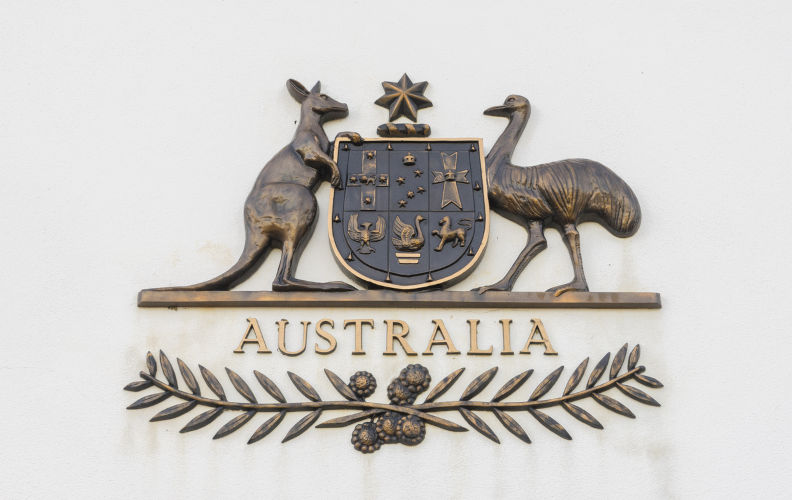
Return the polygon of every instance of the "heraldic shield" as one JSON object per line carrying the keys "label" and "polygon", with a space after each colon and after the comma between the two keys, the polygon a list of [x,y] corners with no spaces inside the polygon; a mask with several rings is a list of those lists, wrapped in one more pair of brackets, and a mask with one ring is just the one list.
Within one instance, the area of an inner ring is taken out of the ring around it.
{"label": "heraldic shield", "polygon": [[451,283],[464,277],[474,268],[484,251],[489,231],[489,211],[485,165],[481,139],[434,139],[420,138],[366,139],[362,145],[355,145],[346,138],[338,138],[335,145],[334,156],[341,174],[341,188],[332,192],[329,213],[329,232],[334,255],[347,273],[373,284],[394,289],[413,290]]}

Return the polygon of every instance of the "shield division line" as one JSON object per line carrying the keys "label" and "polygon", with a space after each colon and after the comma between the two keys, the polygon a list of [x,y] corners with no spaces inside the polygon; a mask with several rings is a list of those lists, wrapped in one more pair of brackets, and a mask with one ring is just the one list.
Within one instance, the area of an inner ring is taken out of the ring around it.
{"label": "shield division line", "polygon": [[490,223],[486,169],[481,138],[384,138],[366,139],[358,146],[343,136],[335,140],[334,157],[341,175],[341,187],[332,191],[328,216],[331,247],[338,262],[348,275],[376,286],[404,290],[416,290],[456,282],[471,272],[482,256],[487,243]]}

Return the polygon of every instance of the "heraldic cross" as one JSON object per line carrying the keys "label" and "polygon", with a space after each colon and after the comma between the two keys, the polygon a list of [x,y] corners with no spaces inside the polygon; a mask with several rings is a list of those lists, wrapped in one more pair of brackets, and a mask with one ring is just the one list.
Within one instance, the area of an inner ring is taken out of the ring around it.
{"label": "heraldic cross", "polygon": [[467,177],[469,170],[457,171],[457,152],[449,154],[441,151],[441,155],[443,166],[443,171],[433,171],[433,184],[444,183],[443,187],[442,196],[441,208],[445,208],[448,204],[455,204],[461,211],[462,205],[457,185],[458,182],[469,184]]}

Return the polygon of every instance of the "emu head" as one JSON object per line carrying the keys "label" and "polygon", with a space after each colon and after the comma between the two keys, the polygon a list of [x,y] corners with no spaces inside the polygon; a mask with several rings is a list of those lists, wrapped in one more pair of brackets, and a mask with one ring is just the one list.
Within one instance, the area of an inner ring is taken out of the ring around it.
{"label": "emu head", "polygon": [[519,95],[511,95],[506,98],[503,105],[491,107],[485,110],[483,114],[490,116],[496,116],[509,118],[516,112],[525,113],[526,117],[530,116],[531,108],[530,103],[527,98]]}
{"label": "emu head", "polygon": [[299,82],[290,78],[287,82],[287,88],[290,94],[297,102],[301,103],[303,110],[309,110],[318,115],[320,124],[332,120],[346,117],[348,114],[348,108],[346,104],[335,100],[325,94],[321,93],[321,84],[318,80],[313,88],[309,91]]}

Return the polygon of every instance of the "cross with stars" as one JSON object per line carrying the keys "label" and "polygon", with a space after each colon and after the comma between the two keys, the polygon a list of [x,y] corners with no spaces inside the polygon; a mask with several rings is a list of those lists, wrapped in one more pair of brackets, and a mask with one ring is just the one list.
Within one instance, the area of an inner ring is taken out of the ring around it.
{"label": "cross with stars", "polygon": [[405,73],[398,82],[381,82],[386,93],[374,102],[381,107],[388,107],[390,112],[389,119],[391,122],[403,115],[414,122],[417,121],[417,110],[432,106],[431,101],[423,95],[429,82],[419,82],[414,84]]}
{"label": "cross with stars", "polygon": [[441,208],[445,208],[448,204],[455,204],[461,211],[462,207],[460,196],[458,191],[457,182],[469,184],[469,180],[467,178],[468,170],[456,171],[457,161],[457,152],[449,154],[441,151],[441,155],[443,166],[443,171],[432,171],[433,175],[433,184],[444,183],[442,194]]}

